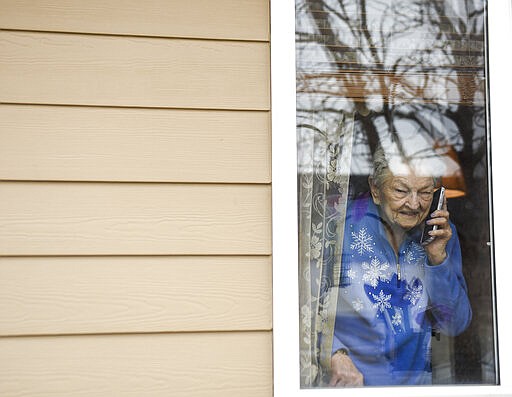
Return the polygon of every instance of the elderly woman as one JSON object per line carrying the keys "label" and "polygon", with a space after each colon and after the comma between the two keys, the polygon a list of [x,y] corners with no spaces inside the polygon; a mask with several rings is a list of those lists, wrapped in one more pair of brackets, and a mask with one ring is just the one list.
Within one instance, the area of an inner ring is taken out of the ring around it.
{"label": "elderly woman", "polygon": [[471,310],[462,271],[461,253],[457,233],[450,221],[445,200],[442,209],[434,212],[427,223],[439,226],[429,234],[435,239],[423,247],[419,242],[424,222],[428,215],[435,188],[435,179],[422,169],[409,162],[391,160],[380,147],[375,154],[373,174],[369,179],[371,197],[356,200],[347,208],[341,268],[341,274],[331,360],[331,386],[390,385],[416,385],[432,383],[430,356],[432,328],[449,335],[457,335],[467,327],[471,319]]}

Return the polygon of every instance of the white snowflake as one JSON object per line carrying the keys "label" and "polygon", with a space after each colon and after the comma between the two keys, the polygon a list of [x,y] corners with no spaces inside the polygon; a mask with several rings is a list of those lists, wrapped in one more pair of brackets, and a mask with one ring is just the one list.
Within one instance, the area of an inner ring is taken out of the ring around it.
{"label": "white snowflake", "polygon": [[402,314],[399,312],[395,312],[395,313],[392,317],[392,323],[394,326],[398,326],[401,325],[402,321]]}
{"label": "white snowflake", "polygon": [[352,301],[352,303],[353,307],[356,312],[360,312],[364,307],[363,301],[359,298],[355,299],[357,300]]}
{"label": "white snowflake", "polygon": [[414,263],[416,258],[414,251],[412,249],[408,249],[405,254],[405,258],[408,263]]}
{"label": "white snowflake", "polygon": [[422,284],[417,284],[419,285],[407,286],[407,293],[403,297],[412,303],[412,305],[416,305],[416,304],[421,297],[423,292],[423,288]]}
{"label": "white snowflake", "polygon": [[418,262],[422,262],[421,260],[423,259],[425,255],[423,250],[421,246],[413,242],[410,245],[405,253],[405,259],[408,263],[413,264],[417,264]]}
{"label": "white snowflake", "polygon": [[382,314],[385,310],[386,309],[391,308],[391,304],[389,302],[391,299],[391,294],[387,295],[381,290],[378,296],[372,293],[371,294],[375,302],[373,305],[373,308],[377,308]]}
{"label": "white snowflake", "polygon": [[374,238],[369,234],[368,235],[367,229],[363,227],[359,231],[356,235],[355,231],[351,233],[353,242],[350,246],[350,248],[357,251],[361,256],[365,252],[373,252],[373,248],[371,244]]}
{"label": "white snowflake", "polygon": [[387,263],[380,263],[379,259],[373,258],[369,264],[365,262],[362,264],[362,268],[365,272],[362,278],[364,282],[368,283],[375,288],[378,284],[379,279],[383,281],[389,280],[389,275],[385,273],[389,266]]}
{"label": "white snowflake", "polygon": [[347,276],[352,280],[354,280],[356,276],[356,273],[354,269],[349,269],[347,273]]}

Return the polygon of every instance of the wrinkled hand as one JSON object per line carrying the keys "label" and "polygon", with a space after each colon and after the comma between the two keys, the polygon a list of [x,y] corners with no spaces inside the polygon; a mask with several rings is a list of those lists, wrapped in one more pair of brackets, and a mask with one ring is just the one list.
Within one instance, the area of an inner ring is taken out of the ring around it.
{"label": "wrinkled hand", "polygon": [[348,386],[364,386],[363,380],[364,381],[362,373],[358,370],[348,355],[339,353],[335,353],[331,359],[331,367],[332,373],[330,382],[329,386],[333,387]]}
{"label": "wrinkled hand", "polygon": [[447,257],[446,246],[452,235],[452,231],[449,222],[449,214],[447,207],[446,199],[445,197],[442,209],[434,212],[433,217],[427,221],[427,224],[432,225],[437,225],[439,229],[429,232],[430,235],[436,238],[424,248],[426,252],[430,263],[433,265],[438,265],[444,261]]}

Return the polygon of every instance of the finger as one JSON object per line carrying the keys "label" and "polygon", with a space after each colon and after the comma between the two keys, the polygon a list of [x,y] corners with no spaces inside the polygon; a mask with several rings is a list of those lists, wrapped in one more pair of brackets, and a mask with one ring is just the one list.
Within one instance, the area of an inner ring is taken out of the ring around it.
{"label": "finger", "polygon": [[439,217],[437,218],[433,218],[427,221],[427,224],[430,225],[436,225],[440,227],[446,227],[449,223],[447,219],[443,217]]}
{"label": "finger", "polygon": [[[344,378],[336,378],[333,382],[332,387],[342,387],[346,386],[346,382],[342,379]],[[330,385],[331,387],[331,382]]]}
{"label": "finger", "polygon": [[362,376],[360,376],[356,381],[354,385],[357,386],[364,386],[364,380]]}
{"label": "finger", "polygon": [[352,375],[348,380],[347,378],[346,385],[349,386],[353,386],[351,387],[357,386],[361,386],[362,384],[362,376],[359,376],[359,374],[352,374]]}
{"label": "finger", "polygon": [[428,233],[430,236],[438,238],[441,237],[448,237],[448,233],[443,229],[436,229],[438,230],[433,230]]}
{"label": "finger", "polygon": [[356,386],[360,383],[358,379],[354,376],[347,376],[349,377],[339,376],[333,375],[330,380],[329,385],[331,387],[339,387],[352,386]]}
{"label": "finger", "polygon": [[330,379],[329,386],[331,387],[335,387],[344,386],[348,384],[348,382],[347,378],[343,374],[337,373],[333,373]]}
{"label": "finger", "polygon": [[354,377],[349,380],[347,380],[344,384],[344,386],[350,386],[352,387],[363,386],[363,383],[362,378],[358,377]]}
{"label": "finger", "polygon": [[438,228],[437,230],[433,230],[429,232],[430,237],[431,236],[445,240],[449,240],[451,237],[451,229],[449,228]]}
{"label": "finger", "polygon": [[442,210],[437,210],[432,213],[431,216],[433,218],[438,218],[440,217],[448,219],[450,214],[447,210],[441,209]]}
{"label": "finger", "polygon": [[341,377],[334,375],[332,375],[330,380],[329,385],[331,387],[336,387],[341,385],[340,383],[342,379],[341,378]]}

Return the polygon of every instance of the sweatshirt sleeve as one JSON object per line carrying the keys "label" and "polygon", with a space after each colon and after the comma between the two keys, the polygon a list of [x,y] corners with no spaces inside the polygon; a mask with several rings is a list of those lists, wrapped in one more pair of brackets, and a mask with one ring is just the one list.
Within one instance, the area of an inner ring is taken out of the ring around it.
{"label": "sweatshirt sleeve", "polygon": [[333,338],[332,348],[331,355],[335,353],[338,350],[343,348],[347,350],[348,351],[347,347],[344,345],[336,335],[336,333],[334,333]]}
{"label": "sweatshirt sleeve", "polygon": [[439,265],[431,265],[427,263],[425,267],[425,278],[427,289],[429,296],[429,308],[434,320],[433,327],[448,335],[453,336],[457,335],[464,331],[469,325],[471,321],[472,313],[467,291],[467,286],[462,271],[462,261],[460,245],[457,233],[453,224],[451,224],[452,230],[452,237],[446,247],[447,255],[446,259]]}

